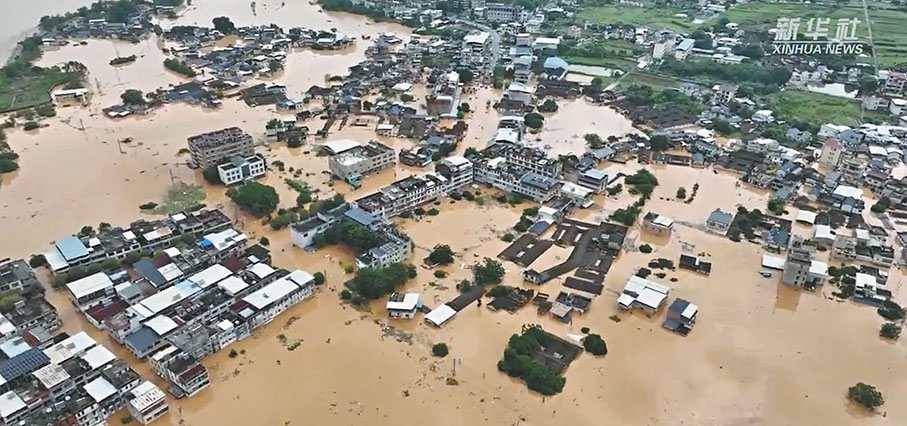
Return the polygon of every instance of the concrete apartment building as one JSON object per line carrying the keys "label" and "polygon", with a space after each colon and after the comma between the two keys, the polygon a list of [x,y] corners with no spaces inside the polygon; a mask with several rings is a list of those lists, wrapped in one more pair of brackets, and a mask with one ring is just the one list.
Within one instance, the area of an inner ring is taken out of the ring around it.
{"label": "concrete apartment building", "polygon": [[376,141],[371,141],[366,144],[346,150],[339,154],[329,157],[328,161],[329,169],[334,176],[352,184],[360,182],[362,176],[388,168],[393,167],[396,161],[394,149]]}
{"label": "concrete apartment building", "polygon": [[252,180],[266,173],[266,163],[263,157],[257,154],[246,157],[230,157],[229,161],[217,166],[218,174],[224,185],[228,186]]}
{"label": "concrete apartment building", "polygon": [[[812,242],[798,238],[794,238],[788,250],[787,257],[784,268],[782,278],[782,282],[786,285],[808,289],[812,290],[823,283],[823,271],[821,271],[821,262],[814,262],[813,257],[817,249],[816,245]],[[827,273],[827,265],[826,267],[824,273]]]}
{"label": "concrete apartment building", "polygon": [[146,380],[140,384],[125,396],[127,410],[133,418],[143,425],[147,425],[153,422],[168,412],[168,407],[166,403],[166,396],[163,391],[156,386],[151,382]]}
{"label": "concrete apartment building", "polygon": [[411,176],[397,181],[375,193],[363,197],[356,201],[358,207],[376,218],[383,220],[388,219],[399,214],[440,198],[448,193],[449,181],[437,173],[428,173],[420,176]]}
{"label": "concrete apartment building", "polygon": [[474,179],[474,170],[473,163],[464,157],[460,156],[452,156],[446,158],[440,162],[436,168],[436,172],[448,180],[448,187],[450,191],[455,190],[472,183]]}
{"label": "concrete apartment building", "polygon": [[4,292],[12,290],[21,290],[38,284],[34,271],[27,262],[21,259],[13,260],[10,259],[0,260],[0,292]]}
{"label": "concrete apartment building", "polygon": [[555,160],[548,157],[547,153],[537,148],[521,146],[512,146],[503,150],[502,154],[508,164],[549,178],[558,179],[563,170],[563,165]]}
{"label": "concrete apartment building", "polygon": [[254,155],[253,137],[238,127],[232,127],[225,129],[193,136],[188,139],[188,146],[190,151],[192,164],[203,169],[218,164],[224,159],[235,157],[248,157]]}

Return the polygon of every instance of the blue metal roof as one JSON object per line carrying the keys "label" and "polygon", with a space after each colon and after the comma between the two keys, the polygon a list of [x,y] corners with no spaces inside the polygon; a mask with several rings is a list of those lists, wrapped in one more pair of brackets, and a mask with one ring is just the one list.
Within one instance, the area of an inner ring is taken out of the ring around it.
{"label": "blue metal roof", "polygon": [[77,237],[72,236],[56,241],[56,247],[66,261],[77,259],[85,256],[89,254],[88,250],[82,242]]}

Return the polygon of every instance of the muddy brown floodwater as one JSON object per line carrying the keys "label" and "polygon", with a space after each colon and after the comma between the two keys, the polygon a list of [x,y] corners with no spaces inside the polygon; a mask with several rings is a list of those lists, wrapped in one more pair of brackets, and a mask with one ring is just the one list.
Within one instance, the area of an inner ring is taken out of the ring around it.
{"label": "muddy brown floodwater", "polygon": [[[649,165],[661,182],[646,207],[679,221],[671,238],[654,239],[632,228],[625,252],[614,264],[605,282],[606,289],[586,314],[565,325],[537,315],[531,306],[513,315],[470,306],[440,330],[419,321],[388,321],[382,302],[374,302],[367,313],[339,303],[338,293],[347,278],[341,266],[354,260],[351,252],[335,247],[308,253],[291,246],[288,230],[277,231],[236,211],[224,196],[224,188],[208,187],[180,153],[190,135],[237,125],[262,142],[265,122],[279,114],[271,108],[251,108],[230,99],[218,111],[174,103],[143,117],[109,120],[99,113],[129,87],[147,91],[183,80],[163,69],[156,39],[133,45],[97,40],[47,53],[41,65],[75,59],[88,65],[94,101],[88,108],[63,108],[38,132],[9,131],[9,142],[20,155],[20,171],[3,176],[0,188],[0,257],[19,257],[43,251],[55,239],[100,221],[123,225],[140,216],[138,204],[159,200],[175,180],[204,186],[209,206],[223,205],[249,235],[269,237],[276,266],[326,272],[327,282],[314,299],[294,307],[250,338],[232,346],[245,354],[231,359],[225,350],[204,360],[211,373],[213,386],[191,399],[171,401],[171,413],[156,424],[227,425],[389,425],[416,420],[435,425],[506,425],[601,424],[704,425],[907,424],[907,383],[903,370],[907,346],[878,339],[881,318],[870,308],[829,299],[830,288],[816,293],[796,292],[758,274],[761,250],[755,245],[733,242],[700,230],[709,212],[718,207],[730,211],[741,205],[763,209],[769,194],[739,186],[735,176],[710,170]],[[494,193],[484,188],[486,205],[444,199],[437,206],[440,216],[396,222],[415,242],[414,264],[438,243],[450,244],[458,256],[454,264],[441,268],[450,274],[441,280],[424,268],[403,290],[419,292],[430,307],[456,296],[456,283],[471,276],[466,266],[487,257],[495,257],[507,244],[500,240],[529,205],[509,206],[492,201]],[[545,399],[495,369],[508,337],[526,323],[537,323],[559,335],[578,334],[584,326],[605,337],[610,351],[605,358],[581,355],[567,370],[564,393]],[[682,250],[705,254],[715,265],[709,278],[682,271],[668,271],[663,283],[673,287],[672,294],[700,305],[699,325],[685,338],[661,329],[664,313],[653,318],[617,311],[616,298],[633,269],[658,256],[676,260]],[[254,14],[248,1],[195,0],[183,18],[165,24],[209,24],[213,16],[228,16],[239,25],[274,23],[330,29],[354,36],[391,31],[406,36],[409,30],[392,24],[371,24],[360,16],[325,13],[304,1],[257,1]],[[578,101],[560,102],[561,112],[548,118],[540,143],[552,145],[552,152],[582,150],[583,133],[620,134],[631,131],[613,111]],[[301,178],[326,197],[337,191],[352,199],[419,170],[400,166],[369,177],[357,191],[328,179],[326,159],[312,154],[314,140],[297,149],[278,144],[258,147],[264,155],[303,172]],[[363,59],[365,41],[344,52],[299,51],[290,56],[286,71],[275,79],[297,93]],[[472,106],[467,137],[460,149],[484,147],[497,125],[497,113],[485,105],[499,98],[501,92],[482,87],[465,98]],[[67,331],[86,330],[151,378],[151,370],[82,319],[60,291],[47,296],[62,313]],[[860,380],[878,386],[889,402],[873,416],[847,403],[846,389]],[[597,196],[595,206],[577,213],[581,220],[598,221],[635,200],[626,190],[616,197]],[[263,181],[278,188],[283,208],[294,204],[295,194],[282,182],[294,173],[272,170]],[[346,127],[328,138],[376,139],[370,128]],[[679,186],[690,192],[697,182],[701,188],[689,205],[673,198]],[[517,265],[506,262],[505,284],[523,285]],[[430,355],[431,343],[448,342],[452,354],[441,360]],[[553,265],[568,252],[555,248],[532,266]],[[106,64],[113,56],[139,55],[135,64],[114,68]],[[634,173],[639,164],[605,166],[607,173]],[[540,289],[554,295],[564,287],[557,279]],[[408,140],[379,138],[398,149],[413,145]],[[893,269],[890,284],[898,290],[904,277]],[[276,336],[302,344],[290,352]],[[635,248],[646,241],[656,252],[644,255]],[[446,384],[455,375],[458,385]]]}

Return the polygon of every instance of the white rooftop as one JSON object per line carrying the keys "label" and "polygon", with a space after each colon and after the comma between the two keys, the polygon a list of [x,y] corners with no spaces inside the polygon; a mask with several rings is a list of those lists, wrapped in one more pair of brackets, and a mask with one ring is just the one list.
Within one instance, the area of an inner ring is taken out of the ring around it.
{"label": "white rooftop", "polygon": [[230,270],[221,264],[216,264],[209,267],[204,270],[189,277],[188,280],[196,284],[202,288],[206,288],[233,274]]}
{"label": "white rooftop", "polygon": [[236,276],[231,276],[217,283],[217,285],[231,296],[234,296],[245,289],[249,287],[249,286],[245,281],[240,278]]}
{"label": "white rooftop", "polygon": [[100,368],[116,359],[116,357],[112,352],[102,345],[96,345],[81,355],[79,357],[87,362],[92,370]]}
{"label": "white rooftop", "polygon": [[698,311],[698,306],[690,302],[681,314],[681,316],[687,319],[691,319],[695,316]]}
{"label": "white rooftop", "polygon": [[245,234],[241,233],[234,229],[230,228],[220,232],[208,234],[203,236],[203,242],[208,242],[219,252],[223,251],[232,247],[238,242],[244,241],[248,238]]}
{"label": "white rooftop", "polygon": [[13,333],[17,331],[16,326],[9,321],[4,315],[0,314],[0,336],[5,336]]}
{"label": "white rooftop", "polygon": [[27,407],[23,400],[12,390],[0,396],[0,417],[6,418],[26,408]]}
{"label": "white rooftop", "polygon": [[360,143],[356,141],[345,139],[341,139],[339,140],[335,140],[324,143],[322,147],[326,149],[332,153],[332,155],[336,155],[357,147],[360,146]]}
{"label": "white rooftop", "polygon": [[783,270],[786,262],[784,258],[780,257],[773,256],[766,254],[762,254],[762,266],[766,268],[779,270]]}
{"label": "white rooftop", "polygon": [[83,386],[86,393],[96,402],[100,402],[117,393],[117,389],[104,378],[103,377],[99,377]]}
{"label": "white rooftop", "polygon": [[[666,299],[670,291],[669,287],[659,284],[634,275],[628,279],[622,296],[618,299],[618,303],[629,307],[635,301],[652,308],[657,309]],[[630,296],[629,299],[623,296]]]}
{"label": "white rooftop", "polygon": [[852,186],[842,185],[838,185],[835,189],[833,193],[834,195],[841,196],[846,198],[848,197],[856,199],[861,199],[863,194],[863,190]]}
{"label": "white rooftop", "polygon": [[31,347],[22,337],[18,336],[0,344],[0,349],[7,358],[12,358],[29,350]]}
{"label": "white rooftop", "polygon": [[403,300],[398,302],[388,301],[386,307],[387,310],[398,310],[409,311],[413,310],[418,306],[419,302],[419,293],[405,293]]}
{"label": "white rooftop", "polygon": [[162,400],[165,399],[165,393],[151,382],[146,380],[131,390],[133,398],[128,401],[126,401],[140,412]]}
{"label": "white rooftop", "polygon": [[480,32],[482,33],[471,34],[467,35],[464,39],[465,43],[470,44],[480,44],[484,45],[487,41],[491,34],[487,32]]}
{"label": "white rooftop", "polygon": [[146,321],[144,324],[153,330],[157,334],[160,336],[164,336],[164,335],[178,327],[175,321],[169,317],[160,315]]}
{"label": "white rooftop", "polygon": [[814,275],[826,277],[828,276],[828,265],[824,262],[817,260],[812,260],[811,265],[809,270],[809,274]]}
{"label": "white rooftop", "polygon": [[256,263],[249,268],[250,272],[260,279],[263,279],[269,276],[275,272],[275,269],[269,265],[265,263]]}
{"label": "white rooftop", "polygon": [[151,315],[156,314],[188,297],[189,295],[183,293],[177,285],[163,290],[144,299],[137,304],[141,306]]}
{"label": "white rooftop", "polygon": [[104,289],[113,287],[113,283],[107,275],[101,271],[97,273],[69,283],[66,286],[73,295],[77,299]]}
{"label": "white rooftop", "polygon": [[573,183],[565,181],[560,189],[562,193],[568,194],[578,198],[582,198],[584,199],[591,196],[593,194],[593,190]]}
{"label": "white rooftop", "polygon": [[424,316],[425,321],[437,327],[441,327],[445,323],[456,315],[458,312],[451,307],[445,304],[441,304],[430,312]]}
{"label": "white rooftop", "polygon": [[70,378],[68,372],[59,365],[51,363],[37,370],[32,373],[41,383],[48,390]]}
{"label": "white rooftop", "polygon": [[824,239],[831,240],[835,239],[835,234],[832,230],[830,226],[826,225],[816,225],[814,232],[814,239]]}
{"label": "white rooftop", "polygon": [[48,357],[52,363],[59,364],[79,354],[96,345],[96,341],[83,331],[76,334],[62,341],[51,347],[44,350],[44,352]]}
{"label": "white rooftop", "polygon": [[674,222],[673,219],[663,215],[658,215],[652,222],[657,225],[667,228],[671,228],[672,227]]}
{"label": "white rooftop", "polygon": [[817,214],[813,212],[805,210],[800,210],[796,219],[796,221],[801,222],[809,223],[810,224],[814,224],[817,216]]}
{"label": "white rooftop", "polygon": [[258,310],[263,310],[271,304],[279,301],[291,293],[299,288],[295,283],[286,277],[284,277],[262,288],[255,292],[250,294],[243,299]]}
{"label": "white rooftop", "polygon": [[288,277],[291,280],[296,284],[301,287],[306,285],[306,284],[314,282],[314,276],[304,271],[297,269],[289,274]]}
{"label": "white rooftop", "polygon": [[181,270],[173,263],[169,263],[157,269],[159,273],[160,272],[167,282],[173,281],[178,278],[183,274]]}

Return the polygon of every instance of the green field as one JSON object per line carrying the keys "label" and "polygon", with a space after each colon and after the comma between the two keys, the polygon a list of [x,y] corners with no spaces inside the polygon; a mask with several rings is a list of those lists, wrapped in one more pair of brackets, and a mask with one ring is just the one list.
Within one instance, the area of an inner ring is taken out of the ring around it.
{"label": "green field", "polygon": [[786,90],[778,94],[772,95],[767,101],[767,107],[775,112],[777,118],[789,121],[799,121],[806,122],[813,126],[829,123],[852,126],[868,121],[882,122],[892,120],[887,115],[870,111],[864,111],[861,120],[861,104],[855,100],[812,92],[797,90]]}
{"label": "green field", "polygon": [[50,101],[49,91],[53,87],[71,79],[68,74],[58,70],[48,69],[34,76],[27,76],[10,79],[0,73],[0,112],[25,108],[46,103]]}
{"label": "green field", "polygon": [[584,8],[577,14],[578,18],[591,22],[606,24],[620,23],[641,26],[662,27],[670,30],[684,32],[691,31],[696,28],[689,17],[679,17],[674,15],[684,13],[683,9],[666,6],[651,6],[646,8],[626,5],[604,5]]}
{"label": "green field", "polygon": [[639,71],[632,72],[621,80],[618,86],[624,88],[634,85],[645,85],[650,86],[655,90],[660,90],[679,87],[680,81],[672,77]]}
{"label": "green field", "polygon": [[[779,17],[801,19],[800,33],[806,31],[806,23],[809,18],[832,18],[828,27],[830,36],[834,36],[836,22],[840,18],[856,18],[861,21],[857,28],[857,34],[863,41],[868,42],[868,31],[861,3],[853,2],[844,4],[826,3],[753,3],[743,4],[733,7],[724,14],[731,22],[737,23],[744,27],[758,27],[762,29],[774,28]],[[907,7],[901,7],[879,2],[869,2],[870,16],[878,61],[880,66],[888,66],[907,61]]]}

